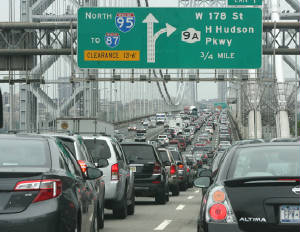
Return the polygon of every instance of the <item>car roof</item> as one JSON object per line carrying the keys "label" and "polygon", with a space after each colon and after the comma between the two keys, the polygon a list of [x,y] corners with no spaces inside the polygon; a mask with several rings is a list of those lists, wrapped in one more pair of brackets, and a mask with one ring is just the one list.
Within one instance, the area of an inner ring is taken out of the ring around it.
{"label": "car roof", "polygon": [[44,133],[40,135],[51,137],[58,137],[71,139],[75,140],[77,139],[75,133],[74,135],[70,135],[62,133],[54,133],[48,132],[50,133]]}
{"label": "car roof", "polygon": [[299,146],[300,144],[300,142],[298,141],[296,142],[275,142],[261,143],[245,144],[240,144],[236,145],[237,148],[241,148],[256,147],[262,147],[279,146]]}
{"label": "car roof", "polygon": [[153,146],[153,145],[146,142],[123,142],[119,144],[124,145],[146,145],[154,147]]}
{"label": "car roof", "polygon": [[38,139],[43,140],[51,138],[51,137],[46,135],[40,134],[23,133],[19,133],[15,134],[0,134],[0,139]]}
{"label": "car roof", "polygon": [[83,139],[86,139],[91,140],[96,139],[97,141],[97,139],[101,140],[110,141],[112,140],[112,138],[105,136],[82,136]]}

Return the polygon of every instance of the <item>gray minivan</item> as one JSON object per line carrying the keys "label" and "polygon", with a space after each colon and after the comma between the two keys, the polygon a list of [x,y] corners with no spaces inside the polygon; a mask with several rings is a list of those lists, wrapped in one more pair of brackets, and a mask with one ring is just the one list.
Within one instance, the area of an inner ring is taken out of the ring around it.
{"label": "gray minivan", "polygon": [[133,216],[135,207],[134,175],[130,168],[127,160],[121,147],[116,139],[110,137],[102,136],[83,136],[84,143],[87,148],[89,152],[93,157],[95,161],[106,159],[108,161],[108,165],[99,169],[104,172],[105,188],[106,189],[105,196],[105,208],[113,210],[113,215],[118,218],[122,219],[126,218],[128,214]]}

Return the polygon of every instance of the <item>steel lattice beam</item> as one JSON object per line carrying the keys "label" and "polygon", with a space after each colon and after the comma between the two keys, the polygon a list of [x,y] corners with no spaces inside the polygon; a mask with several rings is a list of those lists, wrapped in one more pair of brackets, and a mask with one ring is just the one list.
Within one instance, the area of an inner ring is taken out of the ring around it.
{"label": "steel lattice beam", "polygon": [[[76,43],[77,25],[74,21],[73,23],[0,23],[0,43],[1,47],[0,52],[0,56],[27,55],[71,55],[71,46],[69,42],[71,37],[73,36],[72,40],[74,41],[73,54],[76,54]],[[287,55],[300,55],[299,42],[299,32],[300,22],[263,22],[263,28],[265,39],[263,46],[263,54],[268,55],[276,54]],[[19,47],[19,42],[14,41],[14,45],[9,39],[16,30],[22,32],[21,38],[28,38],[28,36],[32,36],[36,39],[36,43],[29,43],[27,47],[22,44],[23,47]],[[58,44],[58,46],[53,46],[54,44]]]}

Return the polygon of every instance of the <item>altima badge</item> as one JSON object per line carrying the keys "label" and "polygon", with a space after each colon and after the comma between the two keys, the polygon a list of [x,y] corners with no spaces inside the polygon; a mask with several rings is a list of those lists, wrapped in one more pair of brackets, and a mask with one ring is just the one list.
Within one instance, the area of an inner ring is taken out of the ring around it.
{"label": "altima badge", "polygon": [[293,188],[292,191],[296,194],[300,194],[300,186],[297,186]]}

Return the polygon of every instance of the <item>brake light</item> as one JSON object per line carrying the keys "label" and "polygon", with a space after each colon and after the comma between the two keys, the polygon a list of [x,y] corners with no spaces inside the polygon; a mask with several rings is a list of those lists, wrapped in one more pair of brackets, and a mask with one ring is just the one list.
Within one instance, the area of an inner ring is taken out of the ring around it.
{"label": "brake light", "polygon": [[37,195],[33,201],[33,203],[50,199],[58,197],[61,194],[62,190],[62,184],[61,180],[34,180],[30,181],[22,181],[17,183],[14,189],[14,191],[39,191],[38,195]]}
{"label": "brake light", "polygon": [[188,174],[190,170],[188,167],[187,170]]}
{"label": "brake light", "polygon": [[152,181],[153,184],[160,184],[162,182],[158,181]]}
{"label": "brake light", "polygon": [[178,165],[179,169],[184,169],[184,165],[182,164],[180,164]]}
{"label": "brake light", "polygon": [[176,166],[175,165],[171,165],[170,172],[171,175],[174,175],[176,172]]}
{"label": "brake light", "polygon": [[80,160],[77,161],[80,166],[81,170],[84,174],[86,174],[87,166],[85,162],[86,161]]}
{"label": "brake light", "polygon": [[216,221],[220,220],[224,220],[225,219],[227,215],[227,211],[226,207],[222,204],[215,204],[210,208],[209,213],[212,219],[216,220]]}
{"label": "brake light", "polygon": [[117,162],[116,164],[115,164],[111,166],[111,180],[119,180],[119,167]]}
{"label": "brake light", "polygon": [[206,222],[223,223],[229,223],[233,224],[234,222],[236,225],[237,221],[236,218],[229,200],[226,194],[225,190],[223,186],[215,186],[210,192],[207,199]]}

